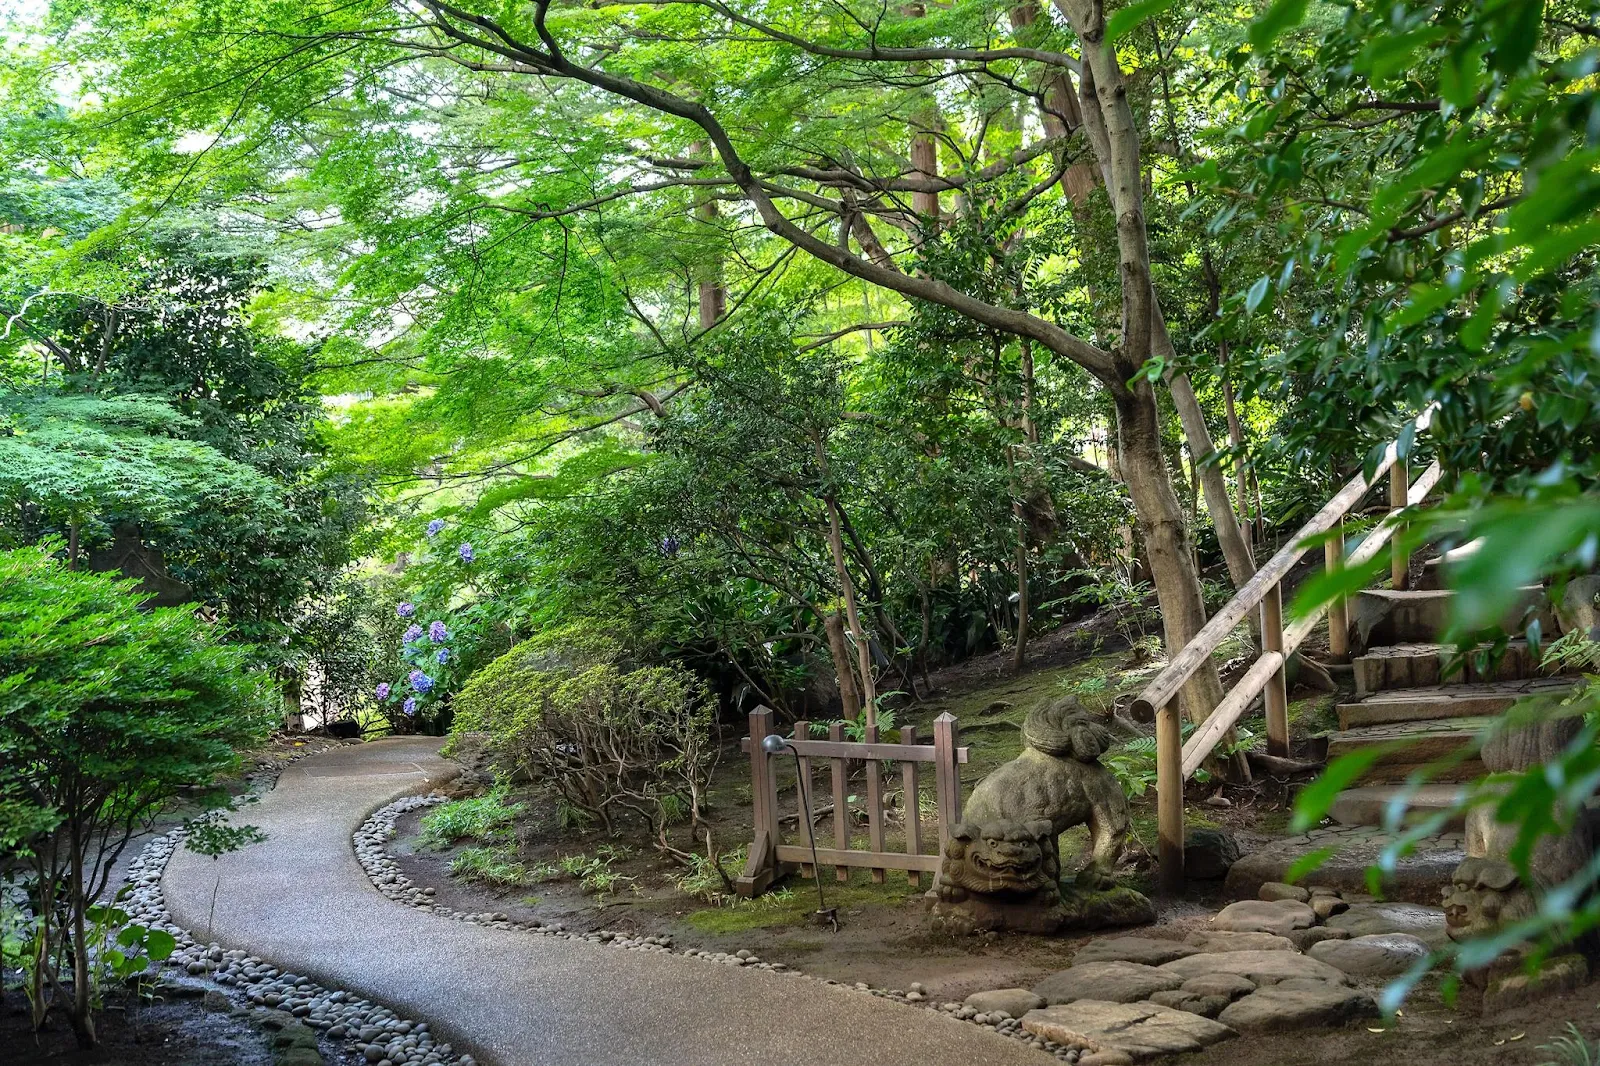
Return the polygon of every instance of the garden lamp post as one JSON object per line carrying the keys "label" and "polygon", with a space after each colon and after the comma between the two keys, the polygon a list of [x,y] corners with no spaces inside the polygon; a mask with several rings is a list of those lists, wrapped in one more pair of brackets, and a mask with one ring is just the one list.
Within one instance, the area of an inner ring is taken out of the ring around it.
{"label": "garden lamp post", "polygon": [[[825,901],[817,858],[814,828],[810,816],[811,806],[809,797],[807,775],[802,771],[798,751],[787,739],[777,734],[769,734],[762,740],[762,750],[769,755],[777,755],[787,750],[794,759],[797,779],[808,840],[812,856],[812,871],[820,905],[813,915],[819,924],[829,924],[836,933],[839,927],[837,908],[828,908]],[[835,811],[836,819],[842,815]]]}

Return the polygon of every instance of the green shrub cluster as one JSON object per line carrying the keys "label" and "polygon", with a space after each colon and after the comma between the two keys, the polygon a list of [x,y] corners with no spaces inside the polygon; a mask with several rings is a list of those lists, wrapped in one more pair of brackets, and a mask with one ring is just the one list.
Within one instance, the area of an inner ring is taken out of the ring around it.
{"label": "green shrub cluster", "polygon": [[619,641],[592,626],[577,624],[523,642],[476,674],[457,696],[453,733],[482,732],[503,773],[521,773],[554,786],[565,806],[612,829],[618,819],[636,819],[654,827],[701,812],[714,757],[712,707],[702,681],[676,665],[637,665]]}

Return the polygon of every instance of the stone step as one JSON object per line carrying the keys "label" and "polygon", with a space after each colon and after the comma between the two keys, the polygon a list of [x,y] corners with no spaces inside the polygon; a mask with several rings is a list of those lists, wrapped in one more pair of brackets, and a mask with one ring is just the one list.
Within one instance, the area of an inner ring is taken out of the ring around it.
{"label": "stone step", "polygon": [[[1492,718],[1483,714],[1421,721],[1398,721],[1362,726],[1328,734],[1328,760],[1373,746],[1395,744],[1394,750],[1385,751],[1361,780],[1362,784],[1377,784],[1404,780],[1413,771],[1471,747]],[[1450,782],[1468,780],[1487,773],[1483,763],[1474,755],[1446,767],[1430,766],[1429,780]]]}
{"label": "stone step", "polygon": [[[1569,677],[1545,677],[1531,679],[1393,689],[1370,694],[1358,701],[1339,704],[1337,708],[1341,730],[1392,724],[1423,723],[1428,721],[1500,714],[1519,700],[1529,696],[1558,693],[1569,689],[1575,681]],[[1330,758],[1333,752],[1333,740],[1330,736]]]}
{"label": "stone step", "polygon": [[[1358,647],[1365,648],[1437,641],[1447,630],[1453,593],[1449,590],[1406,590],[1372,589],[1359,592],[1351,606],[1351,614],[1356,630]],[[1531,605],[1541,607],[1539,616],[1545,632],[1556,633],[1553,613],[1548,608],[1544,589],[1540,586],[1527,586],[1521,590],[1521,596],[1498,624],[1508,632],[1521,632],[1524,610]]]}
{"label": "stone step", "polygon": [[1418,587],[1423,590],[1437,590],[1445,587],[1445,569],[1458,562],[1463,562],[1477,552],[1483,541],[1478,539],[1449,550],[1424,561]]}
{"label": "stone step", "polygon": [[1542,667],[1525,640],[1512,640],[1499,655],[1489,655],[1490,646],[1484,645],[1459,661],[1455,646],[1432,643],[1409,643],[1371,648],[1352,660],[1351,666],[1357,694],[1363,696],[1390,690],[1454,684],[1471,684],[1522,680],[1557,674],[1557,669]]}
{"label": "stone step", "polygon": [[[1381,826],[1390,805],[1401,792],[1410,792],[1405,798],[1403,824],[1413,824],[1439,812],[1453,808],[1463,796],[1466,787],[1459,783],[1430,783],[1411,790],[1397,784],[1361,785],[1344,790],[1335,799],[1328,812],[1328,817],[1338,824],[1350,826]],[[1444,825],[1445,830],[1463,829],[1464,815],[1455,815]]]}

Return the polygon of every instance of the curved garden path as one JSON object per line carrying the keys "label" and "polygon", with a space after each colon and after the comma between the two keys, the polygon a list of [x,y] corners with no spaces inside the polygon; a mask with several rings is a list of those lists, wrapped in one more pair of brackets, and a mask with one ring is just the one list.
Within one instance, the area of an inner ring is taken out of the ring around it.
{"label": "curved garden path", "polygon": [[349,746],[298,761],[284,772],[275,789],[241,816],[267,833],[265,842],[213,860],[179,849],[166,870],[163,887],[173,920],[204,940],[214,890],[220,880],[210,938],[331,986],[347,989],[429,1023],[454,1043],[498,1066],[810,1066],[830,1062],[855,1066],[915,1066],[977,1061],[988,1066],[1038,1066],[1048,1058],[1017,1043],[930,1012],[805,979],[720,966],[664,953],[621,951],[583,942],[483,927],[432,915],[382,896],[373,888],[352,852],[351,835],[373,809],[451,773],[435,738],[405,738]]}

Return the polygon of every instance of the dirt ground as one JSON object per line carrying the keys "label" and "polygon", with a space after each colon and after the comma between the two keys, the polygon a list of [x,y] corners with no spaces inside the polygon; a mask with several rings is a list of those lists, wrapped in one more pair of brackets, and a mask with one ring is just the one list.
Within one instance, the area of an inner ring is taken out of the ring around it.
{"label": "dirt ground", "polygon": [[68,1026],[53,1019],[41,1033],[32,1033],[27,1003],[23,996],[11,991],[0,1006],[0,1059],[16,1066],[224,1066],[270,1066],[272,1059],[265,1035],[241,1017],[206,1009],[199,998],[179,998],[132,1005],[128,997],[109,997],[106,1008],[95,1016],[100,1045],[91,1051],[80,1050]]}

